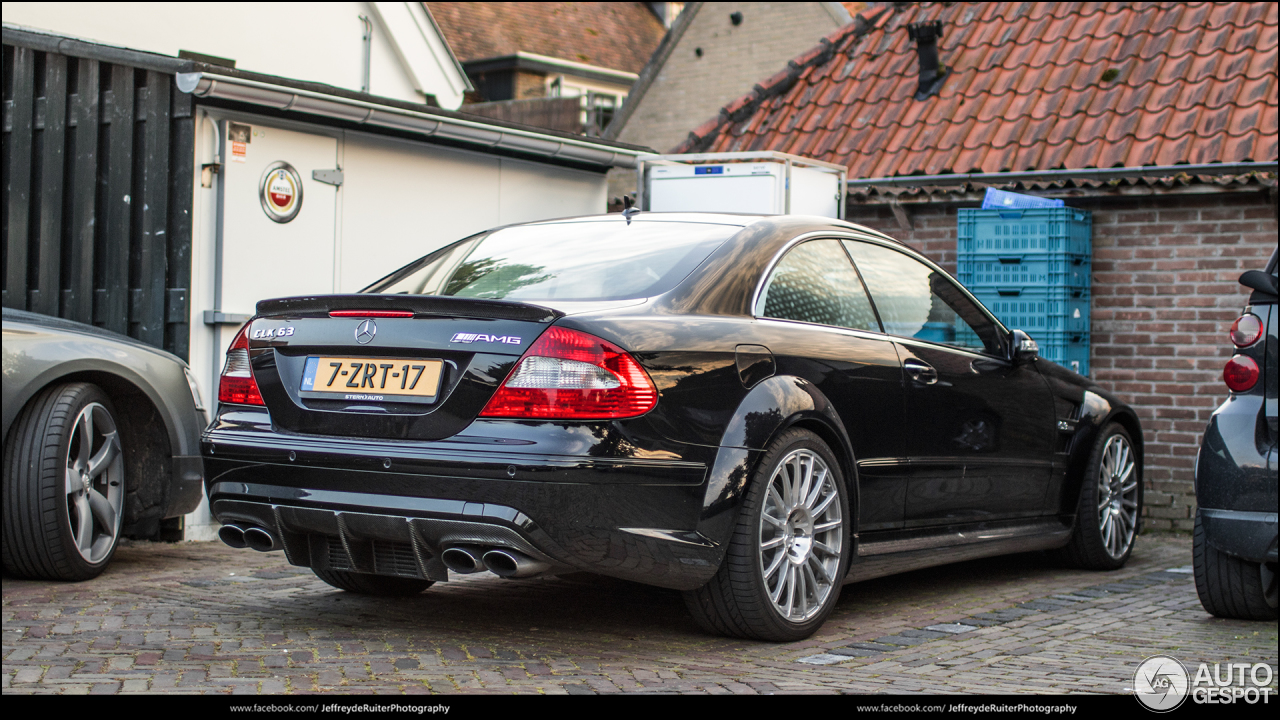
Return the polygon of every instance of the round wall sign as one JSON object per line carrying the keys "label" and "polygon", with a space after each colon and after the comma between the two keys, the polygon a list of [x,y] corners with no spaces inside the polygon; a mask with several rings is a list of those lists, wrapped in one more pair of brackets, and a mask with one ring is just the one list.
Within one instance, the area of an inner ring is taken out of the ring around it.
{"label": "round wall sign", "polygon": [[293,220],[299,212],[303,201],[303,189],[301,177],[293,166],[283,161],[277,161],[270,164],[264,172],[260,185],[260,199],[263,210],[270,219],[278,223],[287,223]]}

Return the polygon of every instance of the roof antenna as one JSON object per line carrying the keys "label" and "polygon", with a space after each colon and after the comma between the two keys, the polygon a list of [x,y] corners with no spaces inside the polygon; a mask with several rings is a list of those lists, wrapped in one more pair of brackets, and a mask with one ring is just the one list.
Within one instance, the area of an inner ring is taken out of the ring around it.
{"label": "roof antenna", "polygon": [[633,200],[630,194],[626,194],[622,197],[624,208],[622,214],[628,225],[629,225],[633,217],[641,211],[637,208],[633,206]]}

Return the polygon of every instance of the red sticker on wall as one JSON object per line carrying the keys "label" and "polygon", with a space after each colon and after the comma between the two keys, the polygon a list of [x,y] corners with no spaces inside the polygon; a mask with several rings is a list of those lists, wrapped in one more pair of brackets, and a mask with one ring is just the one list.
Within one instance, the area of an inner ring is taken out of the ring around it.
{"label": "red sticker on wall", "polygon": [[301,177],[291,165],[283,161],[277,161],[270,164],[265,170],[260,185],[260,200],[264,211],[270,219],[278,223],[288,223],[296,217],[301,207],[303,191]]}

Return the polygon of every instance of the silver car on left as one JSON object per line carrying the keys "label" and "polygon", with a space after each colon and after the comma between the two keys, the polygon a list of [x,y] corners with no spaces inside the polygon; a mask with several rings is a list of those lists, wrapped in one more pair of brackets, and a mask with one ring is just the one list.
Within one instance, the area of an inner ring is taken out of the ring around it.
{"label": "silver car on left", "polygon": [[7,308],[3,310],[3,491],[0,511],[3,515],[2,553],[4,570],[20,577],[76,581],[98,576],[111,560],[121,536],[155,537],[163,519],[180,516],[194,509],[202,499],[203,469],[198,438],[207,420],[197,387],[186,363],[171,354],[119,334],[75,322]]}

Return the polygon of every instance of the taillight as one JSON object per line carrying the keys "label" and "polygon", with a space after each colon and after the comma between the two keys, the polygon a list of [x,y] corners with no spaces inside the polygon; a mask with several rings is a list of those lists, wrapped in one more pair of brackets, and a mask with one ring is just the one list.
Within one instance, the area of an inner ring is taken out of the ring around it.
{"label": "taillight", "polygon": [[651,410],[657,402],[656,389],[647,374],[629,354],[606,340],[581,332],[559,327],[551,327],[531,346],[480,414],[481,417],[566,419],[617,419],[639,416]]}
{"label": "taillight", "polygon": [[1263,324],[1260,318],[1251,313],[1247,313],[1234,320],[1230,330],[1230,340],[1238,347],[1246,347],[1258,342],[1263,332]]}
{"label": "taillight", "polygon": [[236,335],[228,351],[225,365],[220,378],[219,389],[219,402],[256,405],[265,405],[253,375],[249,360],[248,344],[246,333],[250,323],[246,323]]}
{"label": "taillight", "polygon": [[1260,373],[1258,366],[1252,358],[1242,355],[1236,355],[1231,358],[1224,369],[1223,377],[1224,381],[1231,391],[1239,393],[1252,389],[1258,381]]}

